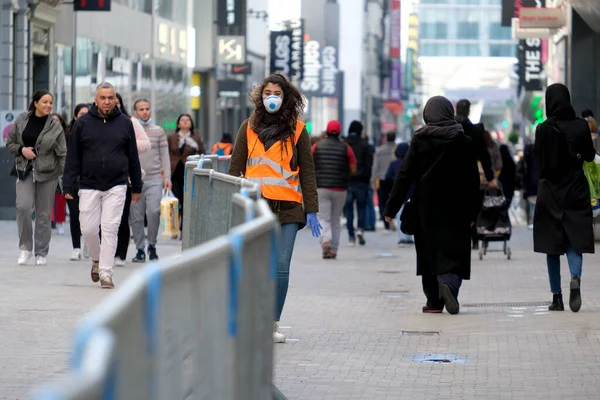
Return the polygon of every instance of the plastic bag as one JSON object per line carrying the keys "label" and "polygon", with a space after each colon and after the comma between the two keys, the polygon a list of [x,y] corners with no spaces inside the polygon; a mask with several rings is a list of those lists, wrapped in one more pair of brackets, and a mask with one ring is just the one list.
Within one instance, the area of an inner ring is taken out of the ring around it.
{"label": "plastic bag", "polygon": [[594,217],[600,215],[600,166],[594,162],[584,162],[583,166],[585,175],[589,185],[591,201],[592,212]]}
{"label": "plastic bag", "polygon": [[163,193],[163,197],[160,203],[160,217],[161,237],[166,238],[173,239],[178,237],[180,232],[179,209],[179,201],[173,194],[171,190],[165,190]]}

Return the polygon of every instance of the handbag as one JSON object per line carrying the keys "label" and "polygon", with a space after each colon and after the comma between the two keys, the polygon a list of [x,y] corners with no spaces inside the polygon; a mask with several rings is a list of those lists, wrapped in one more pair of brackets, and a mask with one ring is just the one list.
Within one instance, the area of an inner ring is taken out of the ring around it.
{"label": "handbag", "polygon": [[27,163],[26,168],[23,170],[19,170],[17,167],[16,158],[15,161],[11,170],[10,175],[15,177],[19,180],[25,180],[33,170],[33,162],[29,160]]}

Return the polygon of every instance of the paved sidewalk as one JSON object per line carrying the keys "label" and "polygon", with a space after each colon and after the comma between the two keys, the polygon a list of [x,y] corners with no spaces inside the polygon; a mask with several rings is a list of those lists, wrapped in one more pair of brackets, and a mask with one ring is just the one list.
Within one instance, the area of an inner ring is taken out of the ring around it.
{"label": "paved sidewalk", "polygon": [[[41,267],[35,266],[33,260],[26,266],[17,266],[16,262],[19,254],[15,221],[0,221],[0,267],[2,271],[0,282],[0,399],[21,400],[27,399],[33,387],[66,373],[68,368],[68,358],[72,348],[72,335],[76,322],[92,307],[114,291],[100,289],[99,284],[92,283],[90,277],[91,260],[73,262],[68,260],[72,251],[70,235],[60,236],[53,232],[47,266]],[[157,253],[163,257],[179,252],[181,241],[158,240]],[[114,280],[117,288],[134,269],[141,266],[128,261],[126,267],[115,267]],[[129,249],[129,259],[134,258],[135,248],[132,243]]]}
{"label": "paved sidewalk", "polygon": [[[501,253],[491,253],[481,262],[473,252],[473,280],[465,282],[461,291],[461,315],[425,315],[420,312],[424,301],[419,278],[415,276],[415,250],[397,248],[395,236],[385,236],[380,233],[367,233],[367,245],[362,248],[341,248],[337,260],[321,260],[318,242],[305,231],[300,233],[292,264],[290,290],[281,323],[289,340],[286,344],[276,346],[276,385],[290,400],[359,399],[598,399],[600,390],[600,283],[599,256],[585,256],[582,282],[583,306],[580,312],[548,313],[546,305],[550,299],[544,255],[533,254],[531,232],[518,227],[512,241],[513,260],[508,262]],[[563,285],[568,302],[568,270],[563,259]]]}

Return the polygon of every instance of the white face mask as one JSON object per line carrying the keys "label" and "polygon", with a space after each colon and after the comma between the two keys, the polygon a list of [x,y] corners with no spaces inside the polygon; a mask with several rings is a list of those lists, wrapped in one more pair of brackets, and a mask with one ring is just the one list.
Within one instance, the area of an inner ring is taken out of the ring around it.
{"label": "white face mask", "polygon": [[280,97],[273,95],[266,97],[263,101],[264,106],[267,111],[268,112],[272,114],[276,113],[280,109],[282,104],[282,100]]}

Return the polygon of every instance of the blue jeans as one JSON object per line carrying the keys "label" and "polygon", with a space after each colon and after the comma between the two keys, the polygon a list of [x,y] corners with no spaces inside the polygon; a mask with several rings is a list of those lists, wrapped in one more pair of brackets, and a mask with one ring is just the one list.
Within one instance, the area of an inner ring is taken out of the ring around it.
{"label": "blue jeans", "polygon": [[[561,288],[560,256],[556,255],[547,255],[547,262],[551,293],[562,293]],[[566,251],[567,259],[570,271],[572,277],[581,277],[583,258],[582,254],[576,253],[570,245]]]}
{"label": "blue jeans", "polygon": [[281,316],[287,294],[289,283],[289,274],[291,261],[297,233],[299,228],[299,224],[295,223],[281,225],[281,229],[279,241],[279,251],[277,275],[276,309],[275,320],[279,321]]}
{"label": "blue jeans", "polygon": [[346,198],[346,202],[344,206],[344,215],[347,221],[347,226],[349,237],[355,238],[354,219],[354,205],[356,202],[356,206],[358,215],[358,229],[364,231],[366,222],[367,214],[368,199],[369,185],[365,183],[356,183],[349,185]]}
{"label": "blue jeans", "polygon": [[373,199],[374,193],[373,187],[369,186],[368,191],[367,204],[366,219],[365,226],[365,230],[371,231],[375,231],[377,218]]}

